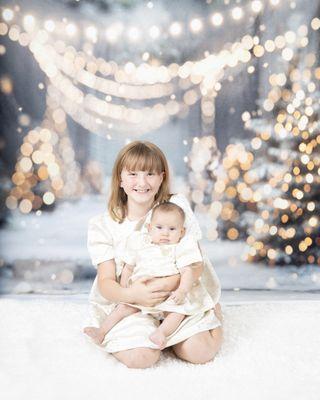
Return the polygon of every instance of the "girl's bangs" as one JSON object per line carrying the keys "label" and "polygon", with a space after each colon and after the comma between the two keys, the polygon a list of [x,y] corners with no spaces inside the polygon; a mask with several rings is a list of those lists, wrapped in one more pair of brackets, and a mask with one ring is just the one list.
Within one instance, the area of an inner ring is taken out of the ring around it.
{"label": "girl's bangs", "polygon": [[156,154],[148,149],[142,149],[139,152],[135,151],[128,154],[123,161],[123,168],[129,171],[147,171],[154,172],[159,174],[164,171],[164,166],[160,157]]}

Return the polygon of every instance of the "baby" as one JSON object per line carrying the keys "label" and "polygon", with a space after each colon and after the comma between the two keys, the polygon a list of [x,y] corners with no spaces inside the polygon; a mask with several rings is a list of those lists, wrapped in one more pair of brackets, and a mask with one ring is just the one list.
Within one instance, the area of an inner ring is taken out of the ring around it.
{"label": "baby", "polygon": [[107,317],[99,328],[91,327],[85,328],[84,332],[88,335],[98,344],[102,343],[106,334],[122,319],[138,311],[145,313],[154,314],[156,318],[164,315],[164,319],[157,329],[148,337],[160,350],[166,346],[168,336],[174,333],[186,316],[206,311],[214,307],[214,303],[204,287],[199,280],[195,281],[192,269],[192,264],[203,261],[198,244],[191,236],[185,234],[184,224],[185,220],[185,214],[181,207],[173,203],[167,202],[158,205],[153,210],[147,232],[136,231],[128,239],[123,261],[126,263],[122,271],[120,281],[121,286],[127,287],[137,279],[145,276],[156,277],[168,276],[180,273],[181,275],[179,287],[163,302],[153,307],[146,307],[135,304],[119,304]]}

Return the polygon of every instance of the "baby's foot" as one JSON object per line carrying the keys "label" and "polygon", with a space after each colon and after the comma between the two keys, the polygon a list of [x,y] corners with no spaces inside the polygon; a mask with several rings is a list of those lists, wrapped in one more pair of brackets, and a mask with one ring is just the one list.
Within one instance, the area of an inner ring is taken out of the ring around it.
{"label": "baby's foot", "polygon": [[156,331],[152,333],[149,337],[150,340],[157,345],[160,350],[163,350],[165,347],[167,342],[167,338],[166,337],[160,330],[156,330]]}
{"label": "baby's foot", "polygon": [[100,328],[91,327],[87,327],[85,328],[84,329],[84,333],[88,335],[94,342],[95,343],[99,345],[102,344],[103,340],[104,340],[105,334]]}

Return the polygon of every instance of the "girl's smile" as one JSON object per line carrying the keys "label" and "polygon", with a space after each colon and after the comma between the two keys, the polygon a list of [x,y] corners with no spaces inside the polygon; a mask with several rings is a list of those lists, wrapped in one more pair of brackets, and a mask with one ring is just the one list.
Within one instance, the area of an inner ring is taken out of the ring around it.
{"label": "girl's smile", "polygon": [[163,173],[159,173],[147,171],[133,171],[125,169],[121,172],[121,181],[120,185],[128,196],[128,202],[132,201],[139,202],[144,202],[142,203],[153,201],[160,187],[163,180]]}

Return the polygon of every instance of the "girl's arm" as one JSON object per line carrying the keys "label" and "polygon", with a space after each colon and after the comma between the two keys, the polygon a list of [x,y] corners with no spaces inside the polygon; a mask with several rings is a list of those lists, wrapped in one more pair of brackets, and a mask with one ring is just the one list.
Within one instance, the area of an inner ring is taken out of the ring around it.
{"label": "girl's arm", "polygon": [[136,304],[140,304],[147,307],[151,307],[165,300],[169,296],[169,291],[162,290],[160,291],[156,291],[146,285],[146,283],[150,278],[147,277],[138,279],[128,288],[122,287],[116,280],[116,267],[115,262],[113,259],[101,263],[98,265],[97,280],[99,290],[102,296],[108,300],[117,303],[122,302]]}
{"label": "girl's arm", "polygon": [[123,287],[128,287],[128,283],[129,279],[131,276],[132,275],[134,266],[127,264],[126,263],[122,270],[120,280],[120,285]]}
{"label": "girl's arm", "polygon": [[98,266],[97,275],[97,281],[99,290],[102,296],[108,300],[114,302],[130,302],[131,300],[130,291],[126,288],[121,286],[116,280],[116,267],[114,259],[100,263]]}
{"label": "girl's arm", "polygon": [[188,268],[189,266],[192,270],[193,280],[195,282],[200,278],[203,271],[204,265],[203,267],[203,262],[196,262],[194,263],[189,265]]}

